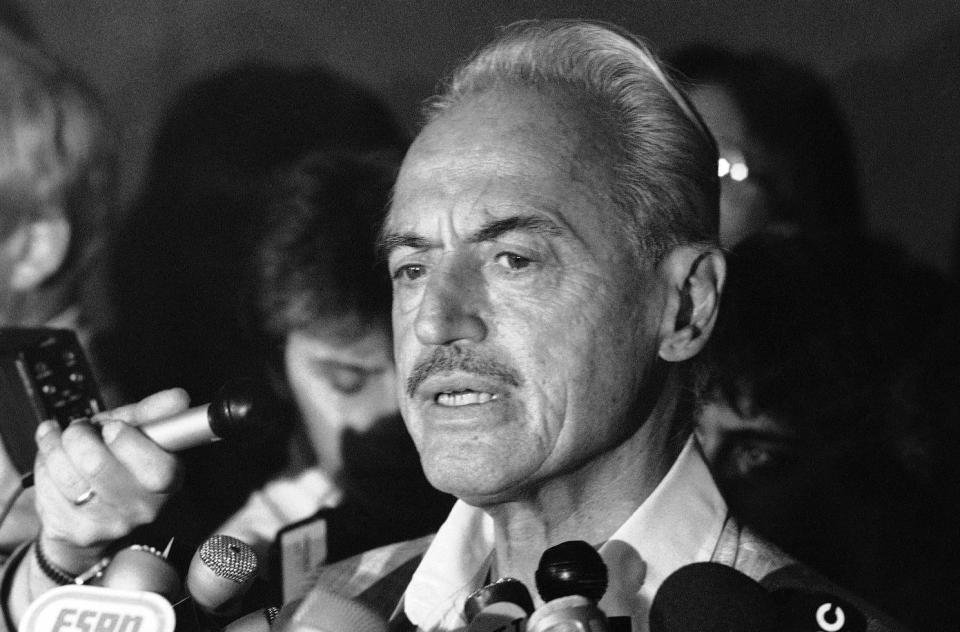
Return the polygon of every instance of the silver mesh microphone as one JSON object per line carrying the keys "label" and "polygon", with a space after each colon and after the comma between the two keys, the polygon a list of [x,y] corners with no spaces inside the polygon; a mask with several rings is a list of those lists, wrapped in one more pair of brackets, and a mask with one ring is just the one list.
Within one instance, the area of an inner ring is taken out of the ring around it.
{"label": "silver mesh microphone", "polygon": [[206,614],[216,617],[236,616],[242,599],[258,572],[259,561],[255,552],[248,544],[234,537],[218,534],[210,537],[200,546],[194,555],[188,570],[186,580],[187,591],[198,608]]}

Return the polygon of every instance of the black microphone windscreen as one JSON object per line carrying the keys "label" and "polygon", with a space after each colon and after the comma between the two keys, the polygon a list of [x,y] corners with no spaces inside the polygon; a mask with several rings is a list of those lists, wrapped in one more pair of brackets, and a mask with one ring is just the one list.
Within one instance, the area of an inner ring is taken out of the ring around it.
{"label": "black microphone windscreen", "polygon": [[606,565],[594,547],[582,540],[573,540],[564,542],[549,548],[542,555],[535,576],[536,587],[542,599],[546,602],[565,596],[580,595],[599,602],[607,588],[608,578]]}
{"label": "black microphone windscreen", "polygon": [[665,579],[656,594],[651,605],[649,619],[651,632],[777,632],[777,611],[773,599],[759,583],[730,567],[715,562],[697,562],[680,568]]}
{"label": "black microphone windscreen", "polygon": [[261,428],[265,422],[266,412],[264,408],[266,400],[261,387],[252,380],[245,379],[229,382],[222,387],[209,404],[208,415],[211,429],[220,438],[231,438]]}
{"label": "black microphone windscreen", "polygon": [[797,563],[781,567],[761,579],[760,584],[769,591],[779,611],[783,632],[800,629],[821,630],[828,632],[860,632],[867,629],[867,615],[851,602],[857,598],[851,595],[841,596],[844,592],[807,566]]}

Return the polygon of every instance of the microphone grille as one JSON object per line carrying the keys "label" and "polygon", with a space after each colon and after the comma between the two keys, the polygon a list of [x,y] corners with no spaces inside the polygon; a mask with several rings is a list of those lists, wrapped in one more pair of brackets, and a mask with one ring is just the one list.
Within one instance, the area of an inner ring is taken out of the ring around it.
{"label": "microphone grille", "polygon": [[210,537],[200,547],[198,554],[202,563],[217,576],[242,584],[246,582],[258,571],[258,559],[256,553],[247,543],[228,535],[217,534]]}
{"label": "microphone grille", "polygon": [[280,609],[276,606],[269,606],[264,609],[264,615],[267,620],[268,625],[272,625],[276,619],[279,613]]}

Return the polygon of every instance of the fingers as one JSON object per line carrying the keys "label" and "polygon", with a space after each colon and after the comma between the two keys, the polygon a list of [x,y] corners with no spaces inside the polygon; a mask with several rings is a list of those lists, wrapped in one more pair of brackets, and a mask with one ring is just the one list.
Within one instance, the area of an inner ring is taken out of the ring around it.
{"label": "fingers", "polygon": [[[67,541],[79,548],[95,548],[124,534],[122,522],[110,518],[104,519],[103,513],[107,508],[97,496],[97,491],[76,466],[63,446],[63,433],[55,422],[44,422],[38,427],[36,438],[38,449],[34,472],[35,476],[36,508],[45,532],[54,538]],[[85,503],[77,504],[91,492]]]}
{"label": "fingers", "polygon": [[[47,475],[44,480],[50,482],[44,490],[37,490],[43,493],[56,492],[56,495],[65,500],[72,500],[78,498],[88,490],[90,486],[85,478],[74,466],[73,462],[66,452],[62,447],[62,433],[58,424],[53,421],[44,421],[38,427],[35,436],[38,450],[35,469],[42,469]],[[38,488],[41,483],[37,482]]]}
{"label": "fingers", "polygon": [[178,413],[188,407],[189,399],[184,389],[170,389],[148,397],[138,403],[98,414],[92,422],[84,420],[74,422],[64,430],[54,421],[43,422],[37,427],[36,440],[38,448],[34,471],[37,513],[41,520],[45,548],[64,569],[84,568],[99,557],[110,543],[128,534],[136,527],[153,520],[170,494],[178,488],[182,477],[179,461],[135,428],[136,424]]}
{"label": "fingers", "polygon": [[103,440],[116,460],[127,472],[127,476],[131,475],[140,488],[155,494],[168,494],[178,490],[183,478],[180,463],[175,456],[162,449],[140,431],[121,421],[109,421],[104,424],[102,431]]}
{"label": "fingers", "polygon": [[81,547],[93,547],[123,536],[135,527],[153,520],[168,496],[178,487],[181,477],[179,462],[136,429],[120,421],[108,421],[104,423],[102,436],[98,427],[87,421],[77,421],[62,431],[55,422],[45,422],[38,427],[37,438],[38,451],[35,472],[37,492],[37,508],[48,536],[66,541]]}
{"label": "fingers", "polygon": [[155,393],[134,404],[123,406],[97,414],[93,417],[93,421],[102,422],[109,420],[120,420],[132,425],[138,425],[143,422],[161,418],[172,415],[186,409],[189,405],[189,397],[185,390],[180,388],[174,388]]}

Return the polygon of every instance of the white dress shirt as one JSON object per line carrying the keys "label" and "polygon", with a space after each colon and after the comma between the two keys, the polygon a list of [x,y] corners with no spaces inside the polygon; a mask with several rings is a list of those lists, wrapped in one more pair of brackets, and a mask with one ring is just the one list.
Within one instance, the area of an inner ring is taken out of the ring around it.
{"label": "white dress shirt", "polygon": [[[650,602],[665,578],[681,567],[694,562],[711,560],[723,532],[728,511],[692,436],[665,477],[646,500],[599,550],[609,571],[609,587],[599,606],[608,616],[631,615],[635,632],[647,632]],[[458,501],[426,552],[405,593],[404,610],[407,618],[421,630],[458,630],[467,625],[462,611],[466,597],[484,584],[494,546],[493,520],[482,510]]]}

